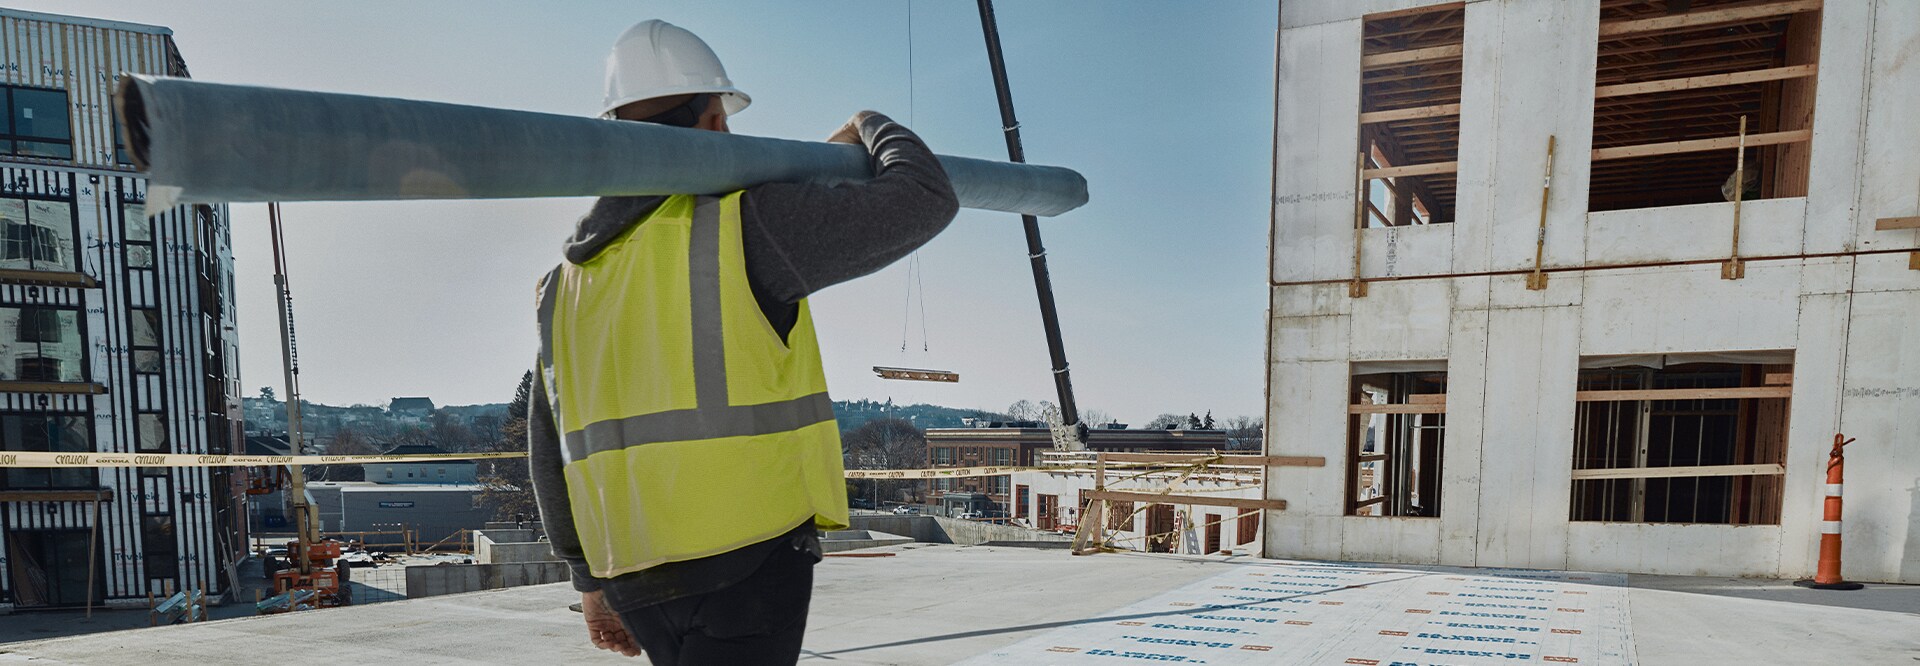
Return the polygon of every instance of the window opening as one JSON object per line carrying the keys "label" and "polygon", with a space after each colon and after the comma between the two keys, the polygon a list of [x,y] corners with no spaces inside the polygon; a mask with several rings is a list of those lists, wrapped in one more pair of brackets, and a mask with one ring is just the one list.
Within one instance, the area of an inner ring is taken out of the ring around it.
{"label": "window opening", "polygon": [[33,157],[72,159],[72,140],[67,91],[13,86],[0,86],[5,89],[10,111],[8,133],[0,138],[0,145],[8,154]]}
{"label": "window opening", "polygon": [[[71,453],[92,451],[86,417],[82,415],[0,414],[0,448],[7,451]],[[12,489],[88,489],[98,486],[93,468],[18,468],[5,468],[5,488]]]}
{"label": "window opening", "polygon": [[1571,519],[1580,521],[1778,524],[1782,494],[1791,374],[1791,365],[1689,363],[1660,368],[1616,367],[1580,371],[1573,462]]}
{"label": "window opening", "polygon": [[1463,63],[1464,3],[1450,3],[1404,12],[1391,12],[1366,16],[1363,32],[1360,133],[1360,153],[1366,156],[1363,175],[1369,182],[1363,223],[1369,227],[1453,222],[1454,217]]}
{"label": "window opening", "polygon": [[1747,116],[1746,155],[1740,195],[1743,200],[1804,196],[1806,192],[1820,20],[1819,10],[1791,3],[1756,6],[1743,0],[1602,0],[1600,11],[1589,210],[1598,211],[1733,201],[1741,116]]}
{"label": "window opening", "polygon": [[1444,456],[1446,372],[1409,372],[1356,375],[1352,378],[1348,453],[1349,465],[1346,516],[1400,516],[1439,517],[1440,513],[1440,482]]}

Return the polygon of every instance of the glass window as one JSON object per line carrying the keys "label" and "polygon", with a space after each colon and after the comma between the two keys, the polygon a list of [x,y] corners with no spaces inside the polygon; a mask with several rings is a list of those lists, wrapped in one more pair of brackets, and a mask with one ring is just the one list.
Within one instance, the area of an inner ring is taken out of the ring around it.
{"label": "glass window", "polygon": [[[91,450],[86,417],[82,415],[0,415],[0,444],[8,451],[59,452],[83,452]],[[5,473],[6,487],[14,489],[59,489],[90,488],[95,486],[94,471],[88,468],[6,468]]]}
{"label": "glass window", "polygon": [[159,348],[161,339],[159,310],[154,309],[139,308],[132,310],[130,321],[132,345],[136,347]]}
{"label": "glass window", "polygon": [[78,330],[79,317],[77,310],[34,307],[9,308],[0,306],[0,380],[74,382],[84,381],[82,357],[83,342]]}
{"label": "glass window", "polygon": [[147,576],[151,578],[172,578],[177,576],[179,560],[174,521],[172,516],[146,516],[143,522],[142,552]]}
{"label": "glass window", "polygon": [[157,373],[161,372],[162,357],[160,352],[148,350],[133,351],[134,367],[136,373]]}
{"label": "glass window", "polygon": [[136,418],[137,443],[139,451],[147,453],[165,453],[168,449],[168,436],[163,416],[159,414],[138,414]]}
{"label": "glass window", "polygon": [[61,90],[8,87],[11,108],[10,117],[11,152],[19,155],[65,159],[72,159],[71,125],[66,92]]}
{"label": "glass window", "polygon": [[126,230],[126,240],[136,242],[153,242],[151,219],[146,217],[143,205],[127,205],[124,210]]}
{"label": "glass window", "polygon": [[71,205],[65,202],[0,199],[0,268],[34,270],[75,271],[75,246],[74,225]]}

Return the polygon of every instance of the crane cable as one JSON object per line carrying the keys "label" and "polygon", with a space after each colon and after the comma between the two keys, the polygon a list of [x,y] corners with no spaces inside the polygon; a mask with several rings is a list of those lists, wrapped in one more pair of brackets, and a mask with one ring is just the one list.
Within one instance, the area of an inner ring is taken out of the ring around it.
{"label": "crane cable", "polygon": [[[920,298],[920,317],[922,325],[922,353],[931,353],[925,305],[926,298],[923,281],[924,270],[919,255],[919,250],[915,249],[909,256],[903,313],[901,352],[906,353],[908,349],[909,335],[913,306],[914,294],[917,288]],[[913,41],[913,0],[905,2],[906,10],[907,81],[908,85],[909,128],[916,122],[914,46]]]}

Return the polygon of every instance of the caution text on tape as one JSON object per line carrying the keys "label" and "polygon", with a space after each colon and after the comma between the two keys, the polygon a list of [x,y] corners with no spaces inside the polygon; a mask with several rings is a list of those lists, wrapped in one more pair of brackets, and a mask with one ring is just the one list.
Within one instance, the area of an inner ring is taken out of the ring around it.
{"label": "caution text on tape", "polygon": [[921,469],[866,470],[849,469],[845,471],[845,478],[852,479],[926,479],[957,478],[1006,475],[1017,472],[1047,470],[1052,471],[1069,471],[1058,467],[982,466]]}

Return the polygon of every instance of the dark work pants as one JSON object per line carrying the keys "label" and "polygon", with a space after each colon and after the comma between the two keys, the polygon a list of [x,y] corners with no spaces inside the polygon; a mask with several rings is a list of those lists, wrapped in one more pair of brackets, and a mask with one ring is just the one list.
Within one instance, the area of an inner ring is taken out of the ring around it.
{"label": "dark work pants", "polygon": [[677,599],[619,614],[623,624],[655,666],[796,664],[802,643],[812,586],[814,555],[783,545],[770,554],[766,562],[745,580],[714,592]]}

